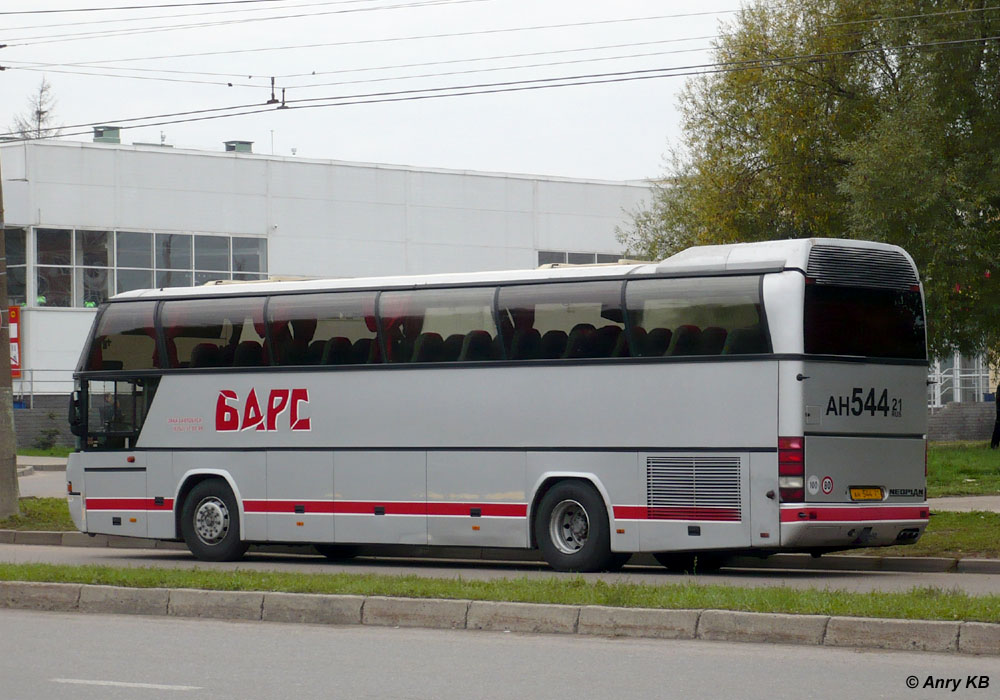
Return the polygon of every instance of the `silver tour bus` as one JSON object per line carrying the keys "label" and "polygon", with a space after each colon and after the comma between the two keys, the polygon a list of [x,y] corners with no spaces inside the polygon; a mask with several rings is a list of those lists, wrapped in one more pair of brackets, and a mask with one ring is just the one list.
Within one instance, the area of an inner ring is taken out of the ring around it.
{"label": "silver tour bus", "polygon": [[251,543],[303,543],[334,559],[371,544],[535,548],[557,570],[590,571],[620,567],[633,552],[650,552],[668,568],[689,568],[696,554],[703,569],[734,553],[821,552],[916,542],[927,524],[925,383],[927,364],[923,295],[913,260],[899,247],[859,241],[813,239],[691,248],[658,263],[326,281],[274,282],[136,291],[118,295],[100,308],[79,364],[69,418],[80,448],[70,456],[67,473],[70,511],[80,531],[184,541],[197,558],[237,560]]}

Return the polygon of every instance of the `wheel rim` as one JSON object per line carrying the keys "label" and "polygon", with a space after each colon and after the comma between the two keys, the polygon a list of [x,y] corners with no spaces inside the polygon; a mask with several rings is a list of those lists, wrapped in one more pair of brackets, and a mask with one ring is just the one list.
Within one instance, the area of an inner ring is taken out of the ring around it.
{"label": "wheel rim", "polygon": [[196,508],[194,516],[194,527],[196,535],[201,542],[210,546],[219,544],[227,535],[230,525],[230,514],[226,505],[219,497],[211,496],[201,500]]}
{"label": "wheel rim", "polygon": [[561,553],[570,555],[579,552],[586,544],[589,533],[589,518],[587,512],[580,503],[574,500],[566,499],[557,504],[553,510],[550,519],[550,537],[552,542]]}

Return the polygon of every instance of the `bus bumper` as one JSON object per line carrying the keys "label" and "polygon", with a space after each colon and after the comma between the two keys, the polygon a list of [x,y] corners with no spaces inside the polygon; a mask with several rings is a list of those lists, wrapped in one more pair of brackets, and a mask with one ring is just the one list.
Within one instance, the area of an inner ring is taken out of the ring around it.
{"label": "bus bumper", "polygon": [[925,503],[902,506],[881,504],[877,506],[835,505],[814,506],[804,505],[781,507],[781,546],[799,548],[852,547],[883,546],[915,543],[923,533],[928,522],[929,508]]}

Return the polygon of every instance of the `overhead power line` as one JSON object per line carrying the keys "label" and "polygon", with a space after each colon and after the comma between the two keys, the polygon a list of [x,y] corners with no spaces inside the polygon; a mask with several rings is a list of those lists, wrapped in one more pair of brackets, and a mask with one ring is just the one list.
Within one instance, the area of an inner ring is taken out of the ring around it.
{"label": "overhead power line", "polygon": [[262,17],[254,17],[206,22],[156,26],[140,28],[117,29],[19,38],[15,37],[7,40],[9,46],[14,47],[36,46],[40,45],[101,38],[108,38],[175,31],[218,27],[277,20],[297,19],[375,11],[488,2],[494,0],[423,0],[392,5],[376,6]]}
{"label": "overhead power line", "polygon": [[[954,48],[961,45],[1000,40],[1000,35],[992,36],[863,49],[764,58],[676,67],[503,82],[312,98],[284,101],[277,108],[263,104],[250,104],[96,122],[68,126],[64,129],[76,129],[110,124],[129,125],[123,128],[149,127],[250,115],[277,110],[315,108],[422,100],[613,83],[673,77],[681,77],[745,71],[774,69],[801,62],[813,62],[846,55],[868,54],[884,51],[908,51],[932,48]],[[62,133],[61,136],[86,135],[89,131]],[[0,136],[15,136],[13,131]],[[215,112],[228,112],[224,114],[211,114]]]}
{"label": "overhead power line", "polygon": [[73,8],[33,10],[9,11],[0,11],[0,15],[26,15],[93,12],[171,8],[177,7],[184,8],[188,7],[268,3],[282,3],[288,0],[218,0],[187,3],[161,3],[149,5],[138,5],[103,7]]}
{"label": "overhead power line", "polygon": [[110,59],[70,63],[54,63],[46,65],[75,67],[127,62],[240,54],[339,46],[348,46],[435,39],[512,33],[530,31],[640,22],[691,16],[687,14],[670,14],[650,16],[552,24],[464,31],[460,32],[441,33],[330,42],[324,42],[229,50]]}
{"label": "overhead power line", "polygon": [[[188,17],[196,17],[257,12],[266,12],[284,8],[270,7],[242,7],[238,9],[215,10],[193,13],[179,13],[155,15],[146,15],[113,19],[81,20],[44,24],[36,24],[6,28],[7,32],[45,29],[71,26],[75,27],[91,25],[137,22],[164,19],[176,19]],[[294,9],[322,6],[353,4],[377,2],[381,0],[324,0],[320,2],[313,2],[288,6]]]}

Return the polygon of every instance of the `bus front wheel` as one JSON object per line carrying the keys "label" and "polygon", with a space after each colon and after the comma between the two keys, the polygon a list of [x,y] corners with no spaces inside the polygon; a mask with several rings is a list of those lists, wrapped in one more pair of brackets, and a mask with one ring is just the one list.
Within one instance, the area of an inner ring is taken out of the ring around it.
{"label": "bus front wheel", "polygon": [[181,533],[186,544],[196,558],[207,561],[235,561],[242,557],[249,544],[240,539],[239,511],[235,497],[227,483],[221,479],[208,479],[197,484],[185,499],[181,516]]}
{"label": "bus front wheel", "polygon": [[606,570],[624,564],[624,560],[611,552],[609,518],[603,499],[592,486],[578,481],[564,481],[556,484],[542,497],[534,523],[535,537],[544,558],[557,571],[589,572]]}

